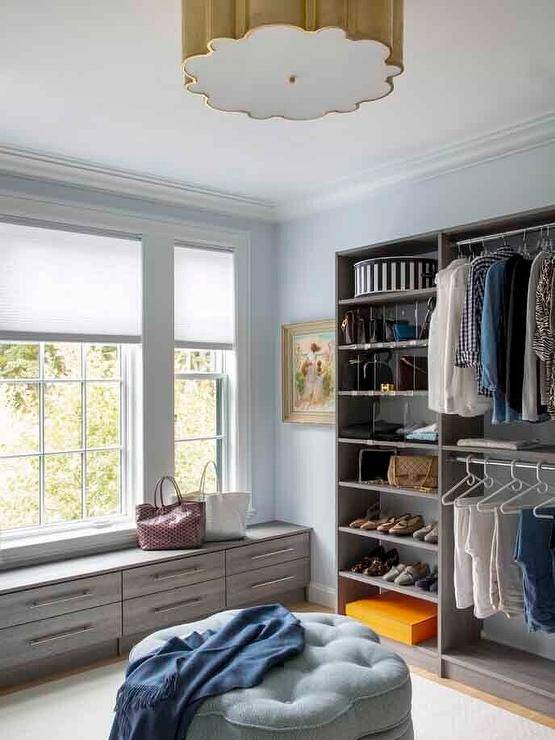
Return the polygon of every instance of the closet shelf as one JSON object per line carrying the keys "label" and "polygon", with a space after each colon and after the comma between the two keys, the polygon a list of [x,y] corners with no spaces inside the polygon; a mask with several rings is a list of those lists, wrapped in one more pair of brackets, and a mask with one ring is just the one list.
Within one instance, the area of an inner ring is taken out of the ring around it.
{"label": "closet shelf", "polygon": [[392,543],[399,546],[403,545],[434,552],[438,551],[438,545],[417,540],[410,536],[404,536],[400,537],[379,532],[362,530],[345,526],[339,526],[338,531],[351,535],[369,538],[386,542]]}
{"label": "closet shelf", "polygon": [[386,342],[378,342],[358,344],[339,345],[337,350],[348,351],[366,350],[387,349],[399,349],[420,348],[424,348],[428,346],[428,339],[415,339],[413,340],[409,340]]}
{"label": "closet shelf", "polygon": [[555,463],[555,446],[543,446],[526,449],[514,450],[500,448],[482,447],[471,447],[459,446],[455,444],[444,444],[442,447],[443,451],[455,452],[464,455],[473,454],[486,455],[493,458],[512,459],[517,459],[521,461]]}
{"label": "closet shelf", "polygon": [[360,483],[357,481],[348,481],[340,480],[338,483],[339,486],[348,488],[359,489],[369,491],[374,491],[382,493],[395,494],[406,496],[411,496],[430,500],[437,501],[437,491],[429,491],[431,492],[420,491],[416,489],[404,488],[384,484]]}
{"label": "closet shelf", "polygon": [[342,444],[355,444],[369,446],[405,449],[423,449],[434,452],[438,452],[438,445],[434,443],[403,441],[385,441],[369,439],[361,439],[349,437],[339,437],[337,441]]}
{"label": "closet shelf", "polygon": [[342,299],[338,301],[338,305],[358,305],[381,304],[395,302],[410,302],[418,300],[427,300],[436,295],[436,287],[432,288],[375,293],[352,298]]}
{"label": "closet shelf", "polygon": [[553,661],[515,648],[483,639],[480,639],[457,647],[443,653],[442,657],[446,661],[474,671],[488,677],[500,680],[519,688],[534,692],[555,702],[555,686]]}
{"label": "closet shelf", "polygon": [[423,397],[428,395],[428,391],[410,390],[400,390],[396,391],[338,391],[338,396],[367,397],[414,397],[416,396]]}
{"label": "closet shelf", "polygon": [[400,586],[383,580],[383,578],[373,577],[342,570],[338,573],[340,577],[360,582],[386,590],[397,592],[434,603],[438,603],[438,598],[437,593],[432,593],[419,589],[414,586]]}

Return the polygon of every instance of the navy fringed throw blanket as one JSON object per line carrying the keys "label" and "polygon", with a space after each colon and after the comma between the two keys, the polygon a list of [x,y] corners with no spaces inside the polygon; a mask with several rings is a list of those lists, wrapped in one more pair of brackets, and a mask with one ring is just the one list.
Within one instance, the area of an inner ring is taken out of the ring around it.
{"label": "navy fringed throw blanket", "polygon": [[231,618],[227,624],[218,630],[209,630],[201,634],[195,632],[183,639],[174,637],[153,653],[130,663],[127,669],[125,681],[118,692],[110,740],[183,740],[197,710],[204,699],[238,688],[247,688],[259,684],[269,669],[302,652],[304,648],[304,629],[297,618],[281,605],[267,605],[244,609]]}

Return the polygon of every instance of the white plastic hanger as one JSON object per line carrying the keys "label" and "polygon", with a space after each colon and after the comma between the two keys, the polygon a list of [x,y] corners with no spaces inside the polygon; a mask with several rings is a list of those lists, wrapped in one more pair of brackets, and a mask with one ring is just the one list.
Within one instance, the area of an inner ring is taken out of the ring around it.
{"label": "white plastic hanger", "polygon": [[540,477],[542,463],[538,462],[536,466],[536,482],[502,503],[500,507],[500,511],[505,514],[518,514],[522,507],[511,507],[510,505],[535,490],[539,493],[544,494],[548,492],[549,486]]}
{"label": "white plastic hanger", "polygon": [[441,500],[444,505],[453,505],[455,499],[451,500],[450,496],[457,491],[460,487],[466,483],[469,487],[476,481],[476,477],[470,470],[471,455],[468,455],[465,463],[466,471],[466,475],[453,486],[442,496]]}
{"label": "white plastic hanger", "polygon": [[490,489],[494,485],[495,481],[487,472],[487,465],[489,458],[486,457],[484,460],[484,477],[480,479],[476,478],[474,483],[470,487],[455,499],[454,504],[457,505],[460,500],[468,496],[476,489],[483,485],[486,489]]}
{"label": "white plastic hanger", "polygon": [[496,498],[502,492],[510,488],[514,491],[521,491],[524,484],[515,474],[515,468],[517,461],[513,460],[510,465],[510,469],[511,477],[509,481],[477,503],[477,510],[482,513],[490,512],[495,510],[496,506],[486,506],[486,504]]}
{"label": "white plastic hanger", "polygon": [[555,496],[545,501],[540,503],[533,508],[533,514],[535,518],[542,519],[555,520],[555,516],[552,514],[542,514],[538,513],[538,509],[543,508],[547,506],[552,503],[555,503]]}

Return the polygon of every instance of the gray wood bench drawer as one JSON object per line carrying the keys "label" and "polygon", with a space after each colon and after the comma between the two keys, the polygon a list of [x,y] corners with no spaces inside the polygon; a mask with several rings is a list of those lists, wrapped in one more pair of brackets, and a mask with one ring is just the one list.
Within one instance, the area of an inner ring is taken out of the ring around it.
{"label": "gray wood bench drawer", "polygon": [[43,659],[117,638],[121,635],[121,608],[119,603],[105,605],[0,630],[0,669]]}
{"label": "gray wood bench drawer", "polygon": [[32,622],[105,604],[119,602],[121,598],[121,576],[118,572],[74,580],[6,594],[0,596],[0,628]]}
{"label": "gray wood bench drawer", "polygon": [[245,604],[255,602],[273,601],[278,594],[305,587],[309,580],[309,559],[303,559],[269,567],[257,569],[227,577],[226,581],[227,607],[231,608]]}
{"label": "gray wood bench drawer", "polygon": [[259,568],[309,557],[309,533],[301,534],[248,545],[231,549],[226,552],[226,572],[227,576],[250,571],[255,568]]}
{"label": "gray wood bench drawer", "polygon": [[224,552],[214,552],[185,558],[127,570],[123,571],[123,598],[127,599],[177,588],[198,583],[212,579],[223,578],[225,574]]}
{"label": "gray wood bench drawer", "polygon": [[158,629],[165,626],[188,622],[208,614],[221,610],[225,607],[225,580],[221,578],[197,584],[149,595],[143,597],[125,600],[123,604],[123,634],[128,635],[153,629]]}

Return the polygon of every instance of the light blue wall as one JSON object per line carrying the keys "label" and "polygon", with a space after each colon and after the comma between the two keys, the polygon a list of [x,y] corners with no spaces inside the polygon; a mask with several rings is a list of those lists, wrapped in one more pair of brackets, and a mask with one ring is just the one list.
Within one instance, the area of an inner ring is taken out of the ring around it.
{"label": "light blue wall", "polygon": [[[437,178],[395,186],[360,203],[285,223],[279,227],[278,273],[279,277],[278,308],[275,330],[276,347],[279,340],[277,324],[331,318],[334,314],[334,253],[339,250],[448,227],[544,206],[555,203],[555,144],[457,171]],[[279,391],[276,406],[276,514],[278,518],[314,527],[312,582],[328,588],[335,587],[334,540],[334,454],[333,431],[331,427],[308,427],[280,422]]]}
{"label": "light blue wall", "polygon": [[43,198],[66,204],[111,210],[116,209],[127,213],[156,218],[185,219],[230,228],[250,230],[252,246],[252,379],[251,398],[253,419],[252,434],[254,504],[256,508],[256,521],[267,521],[274,518],[274,467],[275,427],[274,423],[275,393],[277,382],[277,359],[274,338],[276,323],[275,309],[277,298],[275,274],[275,226],[258,222],[216,215],[211,213],[163,205],[125,197],[108,195],[79,188],[68,187],[19,178],[0,174],[0,190],[25,197]]}

